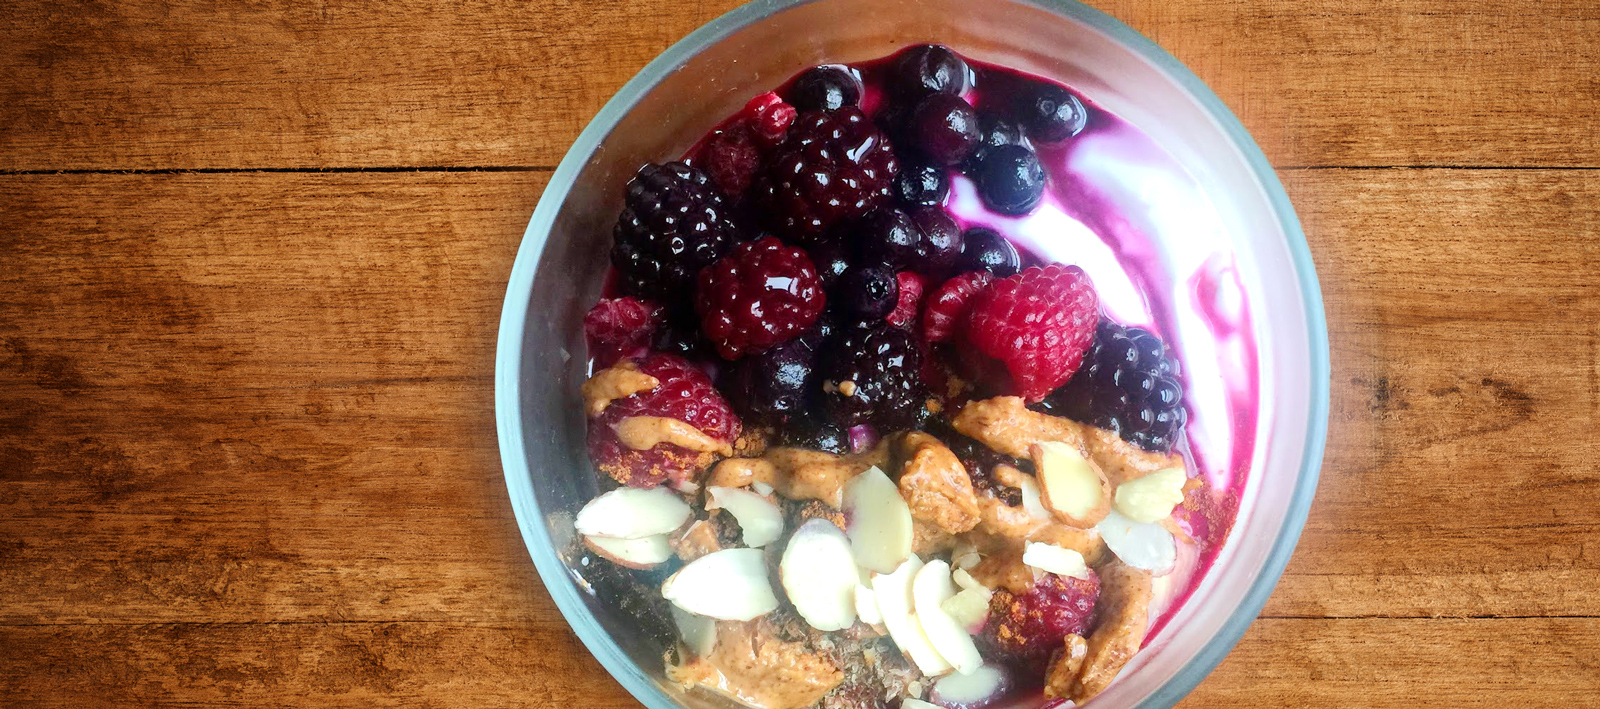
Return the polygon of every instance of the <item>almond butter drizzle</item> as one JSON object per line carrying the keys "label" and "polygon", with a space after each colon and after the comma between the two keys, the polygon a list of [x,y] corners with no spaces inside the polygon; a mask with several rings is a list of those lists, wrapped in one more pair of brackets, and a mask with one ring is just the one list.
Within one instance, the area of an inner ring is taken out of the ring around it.
{"label": "almond butter drizzle", "polygon": [[711,437],[689,423],[671,418],[648,416],[635,416],[622,419],[614,426],[619,442],[635,450],[648,450],[662,443],[669,443],[689,450],[732,455],[731,444]]}
{"label": "almond butter drizzle", "polygon": [[624,361],[612,367],[599,371],[581,385],[580,392],[584,400],[586,413],[590,416],[598,416],[612,401],[655,389],[659,384],[659,379],[639,371],[636,364],[630,361]]}

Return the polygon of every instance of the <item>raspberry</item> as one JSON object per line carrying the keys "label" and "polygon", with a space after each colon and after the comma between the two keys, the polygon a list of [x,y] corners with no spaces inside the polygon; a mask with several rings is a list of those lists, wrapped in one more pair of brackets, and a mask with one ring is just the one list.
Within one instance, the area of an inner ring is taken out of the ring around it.
{"label": "raspberry", "polygon": [[999,361],[1010,376],[1012,389],[1029,401],[1039,401],[1074,375],[1092,341],[1098,319],[1098,298],[1086,274],[1077,266],[1052,265],[1029,268],[1014,276],[995,281],[971,299],[966,318],[966,336],[978,353]]}
{"label": "raspberry", "polygon": [[624,207],[613,231],[612,263],[619,273],[623,290],[629,294],[669,304],[685,301],[693,290],[695,274],[727,252],[739,238],[721,194],[711,185],[706,173],[682,163],[645,164],[628,184]]}
{"label": "raspberry", "polygon": [[859,217],[889,198],[891,183],[900,168],[888,140],[858,108],[847,106],[831,112],[813,111],[800,115],[758,181],[754,191],[759,204],[768,216],[775,231],[790,240],[808,244],[824,240],[828,229],[841,220]]}
{"label": "raspberry", "polygon": [[886,317],[886,321],[893,326],[905,329],[911,329],[914,324],[920,306],[924,288],[922,278],[913,272],[903,271],[895,275],[898,285],[898,300],[892,312]]}
{"label": "raspberry", "polygon": [[741,433],[740,421],[703,371],[681,357],[660,353],[651,355],[638,363],[640,371],[659,380],[657,388],[613,401],[598,415],[589,419],[587,444],[591,460],[600,471],[622,483],[634,487],[653,487],[667,480],[682,482],[690,479],[714,461],[715,453],[691,450],[671,443],[660,443],[647,450],[633,450],[619,440],[614,427],[624,419],[639,416],[671,418],[689,423],[712,438],[731,444]]}
{"label": "raspberry", "polygon": [[990,614],[981,636],[984,647],[990,654],[1031,663],[1047,660],[1069,634],[1083,635],[1092,624],[1094,608],[1100,589],[1099,577],[1090,569],[1088,580],[1045,573],[1026,594],[1017,595],[1003,588],[995,590],[990,601]]}
{"label": "raspberry", "polygon": [[1146,450],[1163,453],[1170,452],[1187,421],[1178,361],[1158,336],[1142,328],[1127,328],[1103,319],[1097,328],[1094,341],[1085,357],[1083,366],[1071,380],[1045,400],[1043,408],[1050,412],[1116,432],[1123,438]]}
{"label": "raspberry", "polygon": [[951,338],[956,332],[971,298],[988,285],[992,279],[987,271],[975,271],[953,277],[942,284],[927,297],[923,317],[924,339],[930,342],[940,342]]}
{"label": "raspberry", "polygon": [[734,360],[748,353],[760,352],[800,334],[815,322],[824,309],[825,299],[818,275],[806,251],[786,245],[771,236],[758,241],[739,245],[730,254],[701,272],[695,303],[703,331],[724,359]]}
{"label": "raspberry", "polygon": [[761,163],[760,152],[743,125],[735,125],[714,132],[700,148],[695,157],[695,161],[723,193],[732,200],[738,201],[748,188]]}
{"label": "raspberry", "polygon": [[798,112],[794,106],[784,102],[776,92],[767,92],[752,99],[741,112],[755,137],[770,148],[783,142],[789,129],[795,122]]}
{"label": "raspberry", "polygon": [[584,316],[584,328],[596,367],[604,368],[623,358],[639,356],[649,349],[652,338],[662,321],[660,305],[629,297],[602,299]]}
{"label": "raspberry", "polygon": [[880,430],[899,430],[914,422],[921,405],[919,375],[922,355],[910,334],[882,323],[874,324],[857,323],[843,328],[834,341],[823,351],[820,378],[822,382],[820,402],[822,410],[830,423],[845,429],[862,424],[876,424]]}

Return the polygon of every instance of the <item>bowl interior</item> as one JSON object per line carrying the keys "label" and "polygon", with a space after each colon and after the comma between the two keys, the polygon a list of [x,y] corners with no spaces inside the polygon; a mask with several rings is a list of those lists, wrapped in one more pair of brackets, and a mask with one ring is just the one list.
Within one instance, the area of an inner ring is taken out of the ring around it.
{"label": "bowl interior", "polygon": [[732,702],[700,693],[686,695],[662,679],[660,650],[627,615],[592,598],[573,541],[572,516],[599,489],[584,451],[584,426],[576,392],[586,373],[581,319],[599,294],[611,232],[626,181],[643,162],[676,158],[716,122],[808,65],[873,59],[912,43],[940,41],[971,57],[1061,80],[1149,135],[1196,180],[1224,226],[1259,344],[1260,415],[1246,491],[1228,545],[1194,594],[1094,706],[1168,706],[1188,691],[1219,661],[1258,612],[1294,546],[1314,489],[1327,411],[1327,346],[1320,297],[1302,234],[1281,187],[1253,142],[1221,102],[1170,56],[1119,22],[1076,3],[999,0],[818,0],[751,3],[708,25],[667,51],[620,91],[581,135],[551,180],[524,236],[504,305],[497,366],[497,416],[506,477],[518,521],[545,585],[582,640],[615,677],[648,707],[732,707]]}

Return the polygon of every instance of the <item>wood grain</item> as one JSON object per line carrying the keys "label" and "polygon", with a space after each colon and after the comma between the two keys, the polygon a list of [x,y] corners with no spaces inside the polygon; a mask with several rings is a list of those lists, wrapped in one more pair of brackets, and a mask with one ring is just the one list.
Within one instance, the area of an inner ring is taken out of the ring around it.
{"label": "wood grain", "polygon": [[[585,123],[625,80],[671,43],[736,4],[735,0],[603,2],[485,0],[452,6],[418,0],[375,4],[340,0],[311,4],[282,0],[230,5],[149,0],[49,3],[33,0],[0,7],[0,12],[0,146],[0,170],[209,169],[520,165],[553,166]],[[1600,166],[1600,80],[1593,69],[1600,60],[1600,8],[1588,0],[1415,1],[1351,5],[1340,0],[1146,2],[1103,0],[1093,3],[1164,45],[1211,86],[1238,115],[1277,165]]]}

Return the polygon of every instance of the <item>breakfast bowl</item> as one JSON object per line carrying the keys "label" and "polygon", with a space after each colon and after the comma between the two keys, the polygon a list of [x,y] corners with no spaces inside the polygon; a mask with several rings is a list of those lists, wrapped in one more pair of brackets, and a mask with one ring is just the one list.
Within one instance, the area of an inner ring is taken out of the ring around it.
{"label": "breakfast bowl", "polygon": [[[1106,142],[1100,161],[1085,165],[1082,173],[1106,181],[1099,194],[1120,211],[1093,225],[1101,240],[1035,235],[1028,248],[1050,260],[1093,259],[1145,264],[1140,276],[1102,287],[1105,310],[1161,321],[1174,348],[1185,353],[1194,458],[1215,486],[1228,491],[1217,549],[1191,564],[1182,587],[1166,588],[1165,604],[1138,654],[1091,704],[1097,707],[1170,706],[1199,683],[1234,645],[1260,611],[1293,551],[1314,494],[1326,428],[1329,380],[1327,335],[1315,273],[1299,223],[1271,167],[1237,119],[1194,75],[1156,45],[1115,20],[1082,4],[1038,0],[772,0],[746,4],[694,32],[647,65],[593,119],[555,170],[530,221],[510,278],[500,326],[496,368],[496,412],[503,467],[520,530],[544,585],[583,644],[630,693],[651,709],[739,706],[727,697],[683,687],[665,674],[663,641],[643,628],[636,609],[597,589],[597,566],[576,532],[578,512],[603,489],[585,452],[585,413],[578,387],[592,374],[583,318],[606,284],[611,236],[626,186],[642,164],[678,159],[726,117],[809,66],[868,61],[910,45],[936,41],[974,60],[1061,82],[1140,135],[1138,146]],[[1033,694],[992,706],[1035,707],[1050,704]]]}

